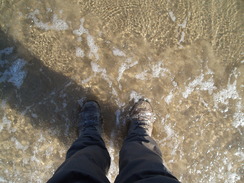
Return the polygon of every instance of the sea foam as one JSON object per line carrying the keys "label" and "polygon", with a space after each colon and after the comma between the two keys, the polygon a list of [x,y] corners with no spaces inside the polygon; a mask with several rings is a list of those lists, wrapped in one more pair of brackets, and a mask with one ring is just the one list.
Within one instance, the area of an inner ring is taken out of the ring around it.
{"label": "sea foam", "polygon": [[35,25],[35,26],[39,28],[47,31],[48,30],[56,30],[60,31],[63,30],[67,30],[69,27],[67,23],[63,20],[58,18],[59,17],[55,14],[53,14],[52,19],[52,21],[51,22],[47,22],[45,23],[41,21],[41,20],[37,18],[37,15],[41,14],[40,13],[40,12],[37,8],[35,11],[31,12],[28,16],[28,18],[32,19]]}
{"label": "sea foam", "polygon": [[0,84],[2,82],[9,82],[11,83],[19,89],[23,83],[25,78],[27,74],[23,69],[26,64],[26,61],[22,59],[16,59],[11,66],[1,74],[0,80]]}

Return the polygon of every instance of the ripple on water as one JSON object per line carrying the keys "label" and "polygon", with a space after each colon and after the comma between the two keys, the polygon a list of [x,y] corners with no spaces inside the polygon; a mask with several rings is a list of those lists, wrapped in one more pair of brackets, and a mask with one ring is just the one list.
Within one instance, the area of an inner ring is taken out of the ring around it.
{"label": "ripple on water", "polygon": [[16,7],[14,1],[11,6],[4,1],[0,6],[3,16],[1,20],[0,69],[1,101],[0,110],[0,145],[2,149],[0,156],[0,167],[4,167],[4,171],[0,173],[0,182],[45,182],[64,160],[66,151],[77,136],[75,118],[77,103],[81,105],[87,99],[92,98],[100,102],[104,116],[104,138],[111,156],[112,162],[108,177],[112,182],[118,173],[119,150],[124,136],[124,117],[129,108],[128,103],[146,97],[151,103],[157,118],[154,128],[153,135],[162,150],[165,164],[182,182],[243,182],[243,142],[242,138],[244,121],[242,91],[243,87],[241,46],[243,41],[239,27],[242,22],[239,16],[239,1],[208,2],[186,1],[157,1],[142,3],[131,1],[110,1],[106,3],[102,1],[71,1],[67,3],[60,0],[52,1],[20,1]]}

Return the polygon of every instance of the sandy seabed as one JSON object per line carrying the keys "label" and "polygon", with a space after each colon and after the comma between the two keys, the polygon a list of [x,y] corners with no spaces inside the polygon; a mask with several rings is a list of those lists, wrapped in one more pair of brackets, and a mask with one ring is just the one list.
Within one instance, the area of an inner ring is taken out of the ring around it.
{"label": "sandy seabed", "polygon": [[66,151],[77,137],[76,119],[78,103],[82,103],[86,99],[95,99],[101,104],[104,121],[104,139],[112,159],[108,177],[112,183],[118,172],[118,154],[125,135],[124,117],[131,104],[143,96],[151,102],[157,118],[152,137],[158,142],[163,154],[164,163],[175,176],[183,182],[240,183],[244,181],[243,170],[244,157],[243,130],[244,123],[243,106],[243,62],[243,0],[211,0],[207,1],[191,0],[156,0],[152,1],[128,0],[103,0],[93,1],[71,0],[67,2],[60,0],[45,0],[41,1],[27,0],[0,0],[0,119],[0,182],[44,182],[48,180],[60,164],[64,161]]}

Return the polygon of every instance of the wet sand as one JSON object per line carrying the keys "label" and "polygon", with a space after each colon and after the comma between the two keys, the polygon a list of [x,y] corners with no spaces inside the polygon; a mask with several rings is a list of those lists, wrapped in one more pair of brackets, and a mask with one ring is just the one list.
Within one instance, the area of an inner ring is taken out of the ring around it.
{"label": "wet sand", "polygon": [[101,104],[104,120],[104,139],[113,161],[108,176],[112,183],[118,172],[118,154],[125,135],[125,116],[132,103],[143,97],[147,98],[151,103],[157,118],[152,135],[161,147],[165,164],[173,174],[183,182],[194,182],[239,183],[244,181],[243,170],[244,157],[243,152],[243,128],[244,124],[243,105],[243,62],[243,0],[208,1],[188,0],[183,1],[173,0],[137,1],[129,0],[118,1],[112,0],[87,1],[73,0],[66,2],[59,0],[50,1],[16,0],[0,0],[0,7],[0,111],[0,147],[0,182],[46,182],[65,158],[65,153],[77,136],[77,113],[78,103],[82,103],[85,99],[95,99]]}

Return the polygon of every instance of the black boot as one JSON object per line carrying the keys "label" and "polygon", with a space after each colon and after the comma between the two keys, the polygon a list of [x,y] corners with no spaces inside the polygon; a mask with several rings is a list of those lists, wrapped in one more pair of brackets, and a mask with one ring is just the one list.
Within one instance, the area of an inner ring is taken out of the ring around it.
{"label": "black boot", "polygon": [[89,128],[94,128],[99,132],[97,133],[101,134],[102,128],[102,120],[100,112],[100,108],[99,104],[95,101],[89,101],[85,102],[81,109],[81,111],[79,114],[79,120],[78,124],[79,128],[79,134],[80,136],[82,132]]}
{"label": "black boot", "polygon": [[136,129],[137,128],[143,128],[147,134],[147,135],[152,136],[153,124],[155,120],[155,119],[152,108],[149,102],[143,99],[140,99],[133,107],[130,113],[130,122],[129,133]]}

